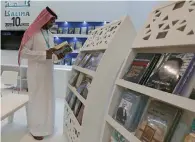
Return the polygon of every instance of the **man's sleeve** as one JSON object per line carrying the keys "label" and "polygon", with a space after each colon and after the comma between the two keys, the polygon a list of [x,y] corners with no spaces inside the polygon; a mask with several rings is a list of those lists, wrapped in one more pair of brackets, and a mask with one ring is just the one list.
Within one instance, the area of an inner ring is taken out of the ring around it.
{"label": "man's sleeve", "polygon": [[21,51],[21,57],[25,59],[32,60],[42,61],[46,60],[46,51],[37,51],[33,50],[34,41],[34,37],[32,37],[25,45]]}

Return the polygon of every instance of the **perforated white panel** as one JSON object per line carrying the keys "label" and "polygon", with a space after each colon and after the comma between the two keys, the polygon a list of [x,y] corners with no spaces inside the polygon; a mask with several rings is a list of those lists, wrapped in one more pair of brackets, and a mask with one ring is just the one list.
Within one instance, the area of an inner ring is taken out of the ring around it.
{"label": "perforated white panel", "polygon": [[179,1],[181,2],[176,2],[159,9],[157,9],[151,13],[144,28],[139,32],[138,36],[137,36],[133,46],[136,47],[158,46],[164,46],[194,44],[195,42],[195,1]]}
{"label": "perforated white panel", "polygon": [[121,21],[116,21],[118,22],[114,22],[110,24],[106,25],[103,27],[97,29],[92,32],[91,33],[89,37],[86,41],[84,45],[83,44],[83,48],[88,47],[96,47],[101,45],[102,44],[108,44],[111,39],[112,39],[116,32],[119,28],[121,23]]}

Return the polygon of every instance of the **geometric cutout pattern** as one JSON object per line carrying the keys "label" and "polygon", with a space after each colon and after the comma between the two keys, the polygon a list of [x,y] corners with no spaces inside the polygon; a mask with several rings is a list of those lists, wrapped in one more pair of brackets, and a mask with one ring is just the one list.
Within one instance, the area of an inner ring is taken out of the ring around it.
{"label": "geometric cutout pattern", "polygon": [[159,29],[165,24],[163,23],[161,24],[159,24]]}
{"label": "geometric cutout pattern", "polygon": [[[134,46],[137,47],[143,47],[156,46],[160,45],[167,46],[174,44],[176,45],[182,43],[186,45],[189,43],[191,44],[195,44],[195,39],[194,42],[195,36],[195,18],[194,14],[195,10],[195,0],[194,0],[190,2],[189,1],[181,2],[175,2],[172,4],[167,4],[166,6],[156,9],[152,12],[151,12],[143,30],[139,32],[137,38],[135,39]],[[177,39],[179,40],[175,40],[175,38]]]}
{"label": "geometric cutout pattern", "polygon": [[147,40],[150,38],[150,35],[147,36],[142,39]]}
{"label": "geometric cutout pattern", "polygon": [[177,2],[174,7],[173,10],[175,10],[183,7],[183,6],[185,2],[186,1],[180,1],[182,2]]}
{"label": "geometric cutout pattern", "polygon": [[194,33],[192,29],[187,35],[194,35]]}
{"label": "geometric cutout pattern", "polygon": [[189,9],[189,12],[191,12],[195,9]]}
{"label": "geometric cutout pattern", "polygon": [[174,20],[176,21],[172,21],[172,25],[174,26],[179,20]]}
{"label": "geometric cutout pattern", "polygon": [[156,17],[159,17],[161,14],[161,12],[157,14]]}
{"label": "geometric cutout pattern", "polygon": [[146,28],[150,28],[150,24],[146,26]]}
{"label": "geometric cutout pattern", "polygon": [[170,29],[169,25],[168,25],[163,29],[165,30]]}
{"label": "geometric cutout pattern", "polygon": [[120,19],[119,21],[111,23],[110,24],[109,26],[105,26],[101,28],[96,29],[90,33],[88,38],[85,43],[84,42],[83,48],[88,47],[92,47],[99,46],[101,44],[108,44],[111,39],[115,34],[117,30],[120,26],[122,22]]}
{"label": "geometric cutout pattern", "polygon": [[182,24],[186,22],[186,20],[184,20],[179,24]]}
{"label": "geometric cutout pattern", "polygon": [[176,30],[183,31],[184,31],[186,27],[186,25],[180,27]]}
{"label": "geometric cutout pattern", "polygon": [[168,20],[168,16],[166,16],[163,20],[163,21]]}
{"label": "geometric cutout pattern", "polygon": [[166,31],[158,33],[158,34],[156,38],[156,39],[160,39],[165,38],[168,32],[169,31]]}

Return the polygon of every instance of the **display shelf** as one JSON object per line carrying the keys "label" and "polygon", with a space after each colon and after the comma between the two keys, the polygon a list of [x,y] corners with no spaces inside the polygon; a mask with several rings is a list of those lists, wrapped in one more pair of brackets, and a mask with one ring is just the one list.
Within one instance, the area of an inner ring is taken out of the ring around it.
{"label": "display shelf", "polygon": [[[91,53],[98,51],[103,51],[103,55],[95,72],[94,71],[77,66],[73,66],[73,70],[81,72],[92,77],[92,79],[85,104],[82,121],[82,129],[80,132],[79,138],[77,140],[80,140],[80,142],[92,141],[93,142],[100,142],[101,129],[103,124],[104,116],[105,112],[105,108],[107,105],[110,91],[115,82],[115,79],[124,60],[124,58],[128,53],[129,49],[131,46],[136,34],[136,31],[129,17],[125,16],[120,19],[113,22],[105,25],[92,31],[83,46],[80,52],[84,52]],[[74,131],[75,127],[71,124],[66,127],[66,131]],[[72,137],[70,142],[78,142],[74,139],[73,141]]]}
{"label": "display shelf", "polygon": [[86,102],[85,104],[85,99],[78,93],[75,87],[73,87],[69,84],[68,83],[68,88],[72,91],[75,96],[77,96],[77,97],[85,106]]}
{"label": "display shelf", "polygon": [[94,71],[84,68],[77,66],[74,65],[73,68],[74,69],[78,71],[88,75],[92,77],[96,76],[95,75],[95,71]]}
{"label": "display shelf", "polygon": [[[122,95],[126,89],[132,90],[146,96],[149,96],[149,100],[142,114],[142,118],[146,111],[149,104],[151,100],[158,100],[175,106],[182,109],[183,111],[179,124],[188,128],[190,128],[190,126],[195,114],[195,100],[169,93],[159,90],[142,85],[126,81],[122,79],[129,69],[129,68],[137,53],[195,53],[195,35],[188,31],[193,31],[195,22],[194,13],[190,13],[188,9],[192,6],[188,1],[184,1],[184,5],[176,10],[172,10],[174,6],[178,6],[177,2],[172,3],[155,10],[151,12],[147,21],[143,28],[137,35],[135,39],[132,47],[129,51],[128,55],[124,62],[123,67],[122,65],[115,82],[115,84],[112,91],[110,99],[109,99],[107,112],[105,114],[104,126],[102,128],[101,142],[107,142],[111,136],[112,132],[111,130],[115,129],[121,134],[130,142],[140,142],[140,140],[127,130],[110,116],[115,116],[121,100]],[[192,75],[185,85],[187,91],[184,91],[184,96],[190,96],[195,83],[195,75]],[[138,71],[132,72],[136,75],[140,74],[137,72],[139,71],[137,67],[133,68]],[[176,18],[177,20],[178,24],[170,26],[170,23],[174,23]],[[174,134],[181,134],[180,129],[176,128],[177,132]],[[158,28],[160,24],[164,24],[162,28]],[[181,26],[185,26],[184,30],[180,30]],[[182,137],[184,138],[184,134],[179,141],[181,141]],[[168,27],[165,31],[164,29]],[[183,25],[181,24],[183,21]],[[111,127],[108,126],[111,125]]]}
{"label": "display shelf", "polygon": [[73,37],[84,38],[88,38],[89,35],[81,34],[53,34],[54,37]]}
{"label": "display shelf", "polygon": [[71,115],[72,115],[75,122],[76,122],[76,127],[77,125],[78,130],[81,130],[81,126],[82,127],[75,116],[72,110],[66,101],[65,100],[65,104],[67,108],[68,108],[71,113]]}
{"label": "display shelf", "polygon": [[142,142],[135,136],[134,135],[134,134],[130,132],[121,125],[115,120],[110,116],[108,114],[105,119],[107,123],[108,123],[114,128],[122,135],[124,136],[124,138],[130,142]]}
{"label": "display shelf", "polygon": [[106,47],[104,46],[101,46],[97,47],[90,47],[82,48],[81,50],[82,52],[89,51],[97,51],[106,50]]}
{"label": "display shelf", "polygon": [[190,111],[195,112],[195,100],[194,100],[180,96],[173,94],[162,91],[155,89],[147,87],[143,85],[141,85],[127,81],[126,81],[122,79],[117,79],[116,84],[122,87],[124,87],[137,92],[144,94],[148,96],[162,101],[173,105]]}

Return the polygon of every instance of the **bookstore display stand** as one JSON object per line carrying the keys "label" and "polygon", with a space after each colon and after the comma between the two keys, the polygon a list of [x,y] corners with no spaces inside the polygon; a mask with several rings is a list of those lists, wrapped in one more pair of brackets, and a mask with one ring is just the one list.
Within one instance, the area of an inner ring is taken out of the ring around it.
{"label": "bookstore display stand", "polygon": [[[86,100],[79,92],[78,88],[71,84],[68,85],[69,91],[67,92],[67,96],[65,100],[64,117],[64,134],[68,135],[69,142],[88,142],[86,141],[95,142],[99,142],[100,134],[101,136],[102,123],[104,119],[105,109],[107,107],[107,103],[111,93],[114,82],[121,66],[124,61],[124,57],[127,56],[129,50],[134,40],[136,33],[132,23],[129,17],[125,16],[119,20],[113,22],[105,25],[104,26],[94,30],[89,36],[82,48],[73,67],[72,73],[74,76],[74,72],[78,72],[83,74],[91,78],[91,83],[88,88],[88,92]],[[82,54],[93,54],[97,52],[101,52],[102,54],[101,59],[96,69],[89,69],[84,66],[77,63]],[[79,112],[78,116],[76,116],[72,104],[73,96],[83,104]],[[69,102],[67,98],[70,92],[73,94]],[[82,109],[83,113],[82,119],[78,118]]]}
{"label": "bookstore display stand", "polygon": [[[104,142],[110,142],[114,130],[124,137],[125,141],[118,135],[118,139],[121,138],[121,142],[141,142],[142,140],[135,136],[136,131],[138,127],[133,131],[129,132],[123,125],[116,120],[116,111],[119,105],[124,90],[131,90],[140,93],[144,96],[148,96],[149,100],[144,110],[140,119],[139,124],[145,112],[147,107],[152,100],[157,100],[176,107],[182,109],[183,111],[180,121],[177,126],[179,126],[180,122],[186,124],[189,128],[192,122],[195,117],[195,100],[188,98],[195,87],[195,78],[194,69],[192,72],[194,76],[191,76],[182,97],[173,93],[169,93],[152,88],[125,80],[124,77],[133,61],[138,53],[195,53],[195,1],[184,1],[180,2],[172,2],[168,4],[158,8],[151,12],[144,28],[140,31],[136,37],[128,56],[124,62],[121,68],[115,83],[108,105],[108,109],[106,113],[105,112],[104,123],[102,129],[101,137],[99,141]],[[184,125],[180,125],[181,129],[177,134],[177,141],[172,136],[171,142],[175,142],[184,141],[180,139],[182,135],[185,128]],[[148,129],[148,134],[140,137],[144,138],[148,138],[153,131]],[[191,61],[192,64],[194,67],[195,61]]]}

